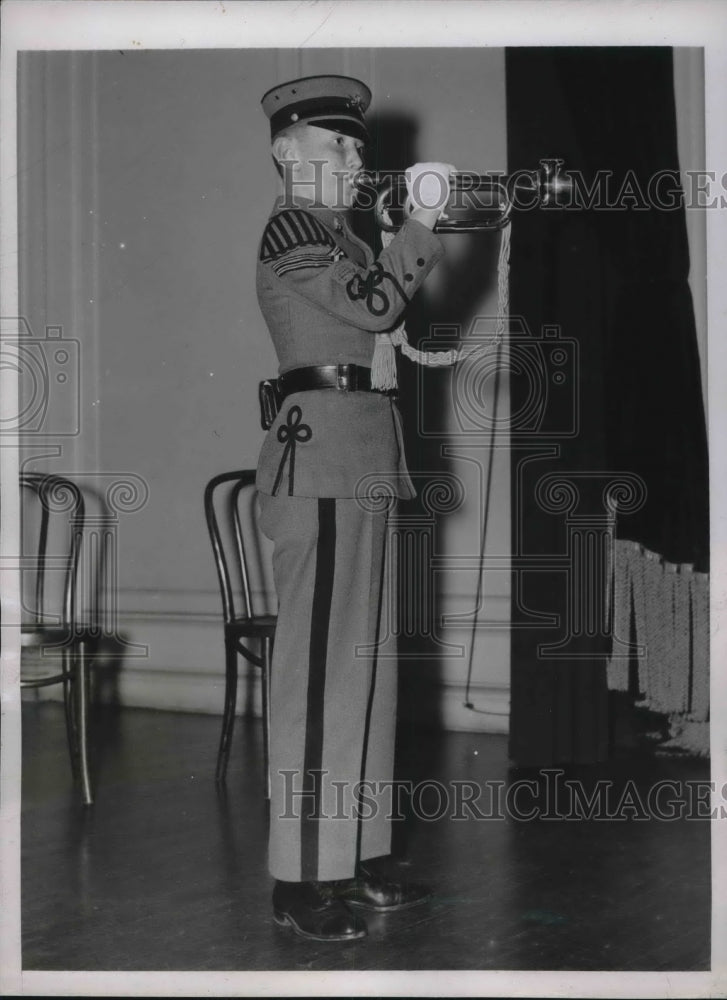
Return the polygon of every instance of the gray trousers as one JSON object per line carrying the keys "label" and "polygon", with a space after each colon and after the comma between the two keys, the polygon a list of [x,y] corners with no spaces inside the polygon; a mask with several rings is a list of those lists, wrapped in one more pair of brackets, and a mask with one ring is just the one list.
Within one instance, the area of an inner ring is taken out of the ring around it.
{"label": "gray trousers", "polygon": [[271,675],[270,720],[271,799],[270,803],[269,870],[275,878],[290,881],[320,881],[353,877],[357,862],[391,852],[391,785],[393,774],[397,686],[395,637],[383,635],[392,619],[389,600],[391,573],[387,561],[387,513],[365,511],[355,499],[310,498],[260,494],[261,529],[274,542],[273,569],[278,601],[278,617]]}

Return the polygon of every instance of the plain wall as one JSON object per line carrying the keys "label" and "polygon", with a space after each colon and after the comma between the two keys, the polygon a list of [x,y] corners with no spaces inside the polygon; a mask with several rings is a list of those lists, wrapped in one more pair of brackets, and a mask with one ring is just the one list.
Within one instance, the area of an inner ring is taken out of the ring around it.
{"label": "plain wall", "polygon": [[[674,84],[679,164],[681,172],[704,172],[706,167],[705,132],[704,49],[683,47],[674,49]],[[696,207],[696,198],[689,197],[686,220],[690,257],[689,280],[694,309],[696,332],[700,357],[703,394],[706,402],[708,348],[707,309],[706,214],[706,209]],[[687,193],[691,192],[691,185],[687,185]]]}

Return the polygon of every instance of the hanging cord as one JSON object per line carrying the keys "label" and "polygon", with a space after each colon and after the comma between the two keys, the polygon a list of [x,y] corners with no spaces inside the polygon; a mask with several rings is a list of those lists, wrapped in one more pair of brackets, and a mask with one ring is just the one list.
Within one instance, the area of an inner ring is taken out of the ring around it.
{"label": "hanging cord", "polygon": [[[503,340],[508,323],[509,295],[510,224],[502,227],[498,264],[498,309],[495,334],[496,360],[493,399],[493,413],[490,432],[486,493],[478,566],[478,575],[469,654],[464,706],[472,711],[489,715],[507,715],[508,713],[486,711],[476,708],[470,700],[470,691],[474,660],[474,650],[479,607],[482,596],[484,558],[491,503],[491,489],[496,426],[501,384],[501,360]],[[372,387],[396,388],[396,368],[395,347],[399,347],[403,355],[415,362],[430,367],[449,367],[466,358],[483,351],[482,345],[463,345],[459,348],[446,351],[420,351],[409,344],[404,323],[390,333],[377,334],[372,367]],[[396,235],[392,232],[382,231],[382,242],[385,249]],[[385,222],[390,222],[388,211],[384,208],[382,215]],[[493,347],[489,345],[485,350],[490,351]]]}
{"label": "hanging cord", "polygon": [[490,432],[485,503],[478,567],[478,576],[473,617],[464,703],[464,707],[480,714],[495,715],[507,715],[507,712],[491,712],[476,708],[470,699],[470,691],[474,660],[474,651],[479,607],[482,599],[484,559],[490,511],[492,475],[494,462],[496,423],[498,413],[501,382],[501,361],[503,341],[509,312],[509,280],[510,226],[508,223],[502,230],[498,267],[498,312],[496,330],[496,356],[493,398],[493,409]]}
{"label": "hanging cord", "polygon": [[494,457],[495,427],[498,410],[501,380],[501,366],[502,340],[498,339],[497,346],[494,389],[493,396],[493,414],[490,433],[484,515],[478,566],[478,576],[472,625],[465,694],[464,701],[464,707],[480,714],[507,716],[510,713],[487,711],[476,708],[470,699],[470,691],[474,659],[474,651],[479,608],[482,597],[484,559],[491,500],[491,488]]}

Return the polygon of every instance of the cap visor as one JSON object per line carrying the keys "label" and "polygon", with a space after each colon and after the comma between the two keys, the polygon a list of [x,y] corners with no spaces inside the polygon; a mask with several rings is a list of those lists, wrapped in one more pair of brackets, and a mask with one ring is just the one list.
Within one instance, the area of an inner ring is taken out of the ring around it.
{"label": "cap visor", "polygon": [[304,123],[306,124],[338,132],[366,142],[370,141],[370,136],[364,123],[355,119],[343,118],[322,118],[320,119],[309,119]]}

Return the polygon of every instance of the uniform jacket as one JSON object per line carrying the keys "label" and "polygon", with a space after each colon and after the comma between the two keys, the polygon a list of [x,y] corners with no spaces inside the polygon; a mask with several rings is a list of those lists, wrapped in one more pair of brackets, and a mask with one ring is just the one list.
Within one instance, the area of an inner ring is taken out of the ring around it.
{"label": "uniform jacket", "polygon": [[[441,240],[419,221],[408,220],[376,261],[370,248],[353,234],[344,214],[300,198],[295,208],[285,207],[279,199],[265,229],[259,248],[257,271],[258,300],[276,349],[280,374],[295,368],[316,365],[353,363],[370,368],[377,333],[395,328],[406,305],[444,252]],[[258,461],[256,488],[267,494],[286,493],[293,496],[351,498],[360,495],[363,477],[370,488],[372,478],[386,491],[403,498],[415,496],[405,461],[400,413],[394,401],[385,394],[324,389],[297,393],[285,398],[278,416],[266,435]]]}

